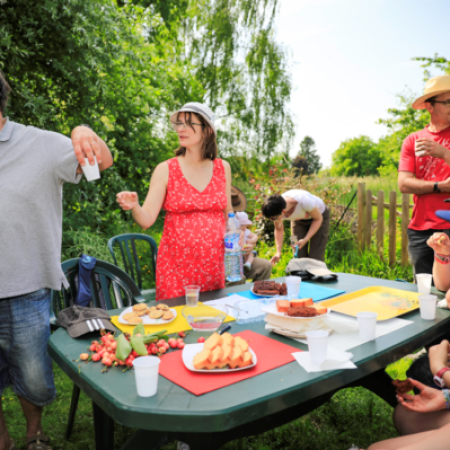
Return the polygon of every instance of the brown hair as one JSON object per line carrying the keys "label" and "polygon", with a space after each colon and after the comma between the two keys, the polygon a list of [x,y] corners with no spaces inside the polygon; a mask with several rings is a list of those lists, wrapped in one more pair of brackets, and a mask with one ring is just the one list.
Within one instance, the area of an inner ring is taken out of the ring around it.
{"label": "brown hair", "polygon": [[[195,114],[202,126],[203,134],[203,139],[201,152],[202,160],[212,160],[216,159],[218,155],[218,151],[215,133],[211,127],[204,118],[201,114]],[[186,125],[193,129],[195,133],[196,132],[195,128],[192,124],[192,115],[195,113],[188,112],[184,112],[185,116]],[[175,151],[175,156],[184,156],[186,152],[186,148],[181,146]],[[177,114],[177,121],[179,116],[181,113]]]}
{"label": "brown hair", "polygon": [[9,85],[3,75],[1,71],[0,72],[0,111],[2,115],[3,116],[4,116],[6,108],[6,107],[11,89]]}

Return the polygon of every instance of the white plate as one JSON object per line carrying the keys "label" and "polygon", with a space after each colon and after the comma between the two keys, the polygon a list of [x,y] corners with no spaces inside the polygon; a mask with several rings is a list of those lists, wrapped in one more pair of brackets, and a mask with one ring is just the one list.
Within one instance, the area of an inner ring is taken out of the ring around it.
{"label": "white plate", "polygon": [[290,319],[307,320],[314,319],[322,317],[329,315],[330,311],[330,309],[328,309],[326,314],[322,314],[317,316],[311,317],[291,317],[282,312],[278,312],[276,305],[276,301],[274,303],[267,305],[261,307],[260,310],[266,312],[266,313],[278,316],[290,318]]}
{"label": "white plate", "polygon": [[194,356],[203,350],[204,346],[204,343],[198,343],[196,344],[187,344],[184,348],[182,354],[182,359],[187,369],[194,372],[215,373],[225,373],[238,371],[245,370],[251,368],[255,366],[257,362],[257,358],[255,353],[249,346],[249,351],[252,355],[253,364],[242,368],[228,369],[230,368],[206,370],[208,369],[196,370],[193,363]]}
{"label": "white plate", "polygon": [[[173,318],[168,320],[164,320],[161,318],[157,319],[153,319],[148,316],[148,314],[146,314],[140,318],[144,319],[143,320],[143,324],[146,325],[163,325],[172,322],[177,316],[177,312],[176,310],[171,308],[170,310],[174,314]],[[120,314],[118,321],[122,324],[127,325],[132,325],[134,324],[129,324],[124,318],[123,320],[123,315],[125,314],[133,311],[133,307],[130,307],[126,309]]]}
{"label": "white plate", "polygon": [[280,294],[268,295],[263,295],[255,293],[253,289],[255,288],[253,287],[252,286],[251,292],[256,296],[263,298],[267,298],[280,297]]}

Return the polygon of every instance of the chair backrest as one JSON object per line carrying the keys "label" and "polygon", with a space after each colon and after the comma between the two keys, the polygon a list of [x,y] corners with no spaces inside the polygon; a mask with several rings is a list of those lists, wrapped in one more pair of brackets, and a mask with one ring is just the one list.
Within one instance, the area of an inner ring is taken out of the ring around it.
{"label": "chair backrest", "polygon": [[[112,238],[108,241],[108,248],[113,258],[115,264],[119,266],[117,262],[116,255],[114,251],[114,246],[118,245],[120,249],[120,253],[122,257],[122,261],[125,272],[127,272],[139,287],[142,291],[143,287],[142,272],[150,273],[151,280],[155,281],[157,253],[157,245],[155,240],[151,237],[147,235],[138,233],[129,233],[116,236]],[[150,263],[145,264],[141,264],[141,259],[149,248]],[[147,264],[151,264],[153,270],[148,270]]]}
{"label": "chair backrest", "polygon": [[[126,307],[144,301],[139,289],[129,275],[116,266],[110,263],[98,259],[92,272],[91,279],[92,306],[108,310],[113,309]],[[55,325],[59,312],[63,309],[73,305],[77,294],[77,286],[76,279],[79,269],[79,257],[62,262],[62,269],[70,285],[69,289],[62,288],[61,291],[52,291],[51,306],[51,317],[50,321],[51,325]]]}

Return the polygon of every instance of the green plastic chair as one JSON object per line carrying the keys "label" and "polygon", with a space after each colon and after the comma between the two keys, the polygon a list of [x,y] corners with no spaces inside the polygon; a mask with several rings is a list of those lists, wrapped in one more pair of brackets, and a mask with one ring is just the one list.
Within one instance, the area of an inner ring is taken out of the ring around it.
{"label": "green plastic chair", "polygon": [[[91,282],[92,301],[90,306],[108,310],[126,307],[145,301],[138,288],[132,278],[118,267],[110,263],[98,259],[96,265],[92,271]],[[77,287],[75,282],[75,278],[78,273],[79,267],[79,257],[62,262],[62,269],[70,285],[69,289],[62,288],[62,291],[52,291],[51,296],[51,302],[50,321],[52,329],[58,328],[56,323],[59,312],[63,309],[69,307],[74,304],[77,292]],[[80,394],[80,388],[74,384],[73,389],[68,421],[65,437],[68,441],[71,435]]]}
{"label": "green plastic chair", "polygon": [[122,261],[125,272],[135,281],[141,291],[142,296],[148,301],[155,299],[156,289],[143,289],[142,276],[142,270],[140,262],[139,254],[137,250],[136,241],[141,241],[149,244],[152,269],[151,279],[155,281],[157,253],[158,252],[156,241],[151,237],[145,234],[137,233],[129,233],[116,236],[112,238],[108,241],[108,248],[113,258],[115,264],[118,266],[116,255],[114,251],[114,246],[118,245],[120,249],[120,253],[122,257]]}

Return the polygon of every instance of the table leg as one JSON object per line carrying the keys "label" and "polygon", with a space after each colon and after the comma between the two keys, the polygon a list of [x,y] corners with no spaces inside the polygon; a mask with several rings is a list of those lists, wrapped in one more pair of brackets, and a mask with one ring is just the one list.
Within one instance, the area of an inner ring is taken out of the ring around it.
{"label": "table leg", "polygon": [[114,447],[114,421],[92,400],[93,408],[94,426],[96,450],[112,450]]}

